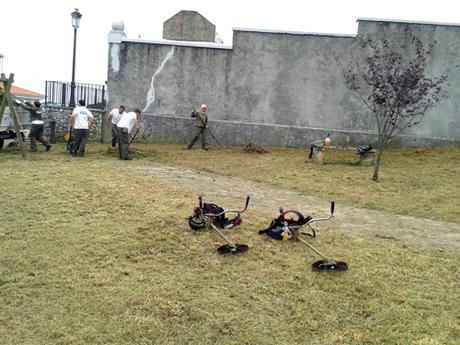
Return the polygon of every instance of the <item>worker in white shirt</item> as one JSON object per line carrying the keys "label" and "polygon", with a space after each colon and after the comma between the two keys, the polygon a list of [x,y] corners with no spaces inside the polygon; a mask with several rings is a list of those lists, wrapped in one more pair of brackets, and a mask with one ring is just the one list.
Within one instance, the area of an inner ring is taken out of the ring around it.
{"label": "worker in white shirt", "polygon": [[73,129],[74,133],[75,143],[71,152],[73,156],[77,156],[83,157],[85,154],[85,148],[87,140],[89,136],[89,131],[94,121],[94,117],[90,110],[86,108],[86,104],[85,100],[79,100],[79,105],[73,111],[71,117],[71,125]]}
{"label": "worker in white shirt", "polygon": [[129,112],[124,115],[120,119],[117,124],[118,135],[119,155],[119,159],[126,160],[132,160],[132,157],[129,156],[129,136],[132,132],[135,127],[138,131],[140,127],[140,120],[141,110],[136,108],[133,112]]}
{"label": "worker in white shirt", "polygon": [[117,137],[117,124],[121,117],[126,114],[124,105],[121,105],[117,108],[112,109],[108,114],[107,112],[107,120],[111,120],[112,130],[112,135],[111,144],[112,148],[116,147],[116,144],[118,140]]}

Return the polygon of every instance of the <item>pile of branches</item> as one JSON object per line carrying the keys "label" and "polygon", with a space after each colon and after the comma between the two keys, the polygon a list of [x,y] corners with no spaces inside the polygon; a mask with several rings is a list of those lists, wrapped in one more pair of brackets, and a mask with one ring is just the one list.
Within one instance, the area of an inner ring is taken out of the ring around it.
{"label": "pile of branches", "polygon": [[256,154],[261,154],[268,153],[268,151],[263,148],[252,143],[248,143],[243,149],[244,154],[245,153]]}

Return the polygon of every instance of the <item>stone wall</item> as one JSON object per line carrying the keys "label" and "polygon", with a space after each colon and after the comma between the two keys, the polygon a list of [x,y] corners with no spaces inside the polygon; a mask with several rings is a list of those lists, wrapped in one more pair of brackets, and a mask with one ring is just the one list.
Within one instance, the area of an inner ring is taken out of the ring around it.
{"label": "stone wall", "polygon": [[[60,142],[64,141],[64,133],[68,132],[70,127],[70,117],[72,110],[71,108],[65,108],[53,107],[51,108],[44,108],[43,117],[45,124],[45,136],[51,140],[52,134],[51,136],[52,127],[54,126],[54,131],[55,141]],[[89,141],[96,142],[100,142],[102,137],[102,132],[106,122],[102,114],[103,112],[100,110],[90,109],[96,119],[90,131]],[[54,125],[52,124],[54,121]]]}
{"label": "stone wall", "polygon": [[124,103],[129,110],[140,107],[143,111],[142,122],[144,127],[142,138],[146,141],[178,142],[186,143],[192,123],[189,117],[192,106],[198,107],[206,102],[212,126],[223,144],[246,144],[249,140],[257,144],[271,146],[303,146],[331,132],[335,144],[373,143],[376,133],[373,118],[354,93],[347,89],[336,58],[337,55],[345,66],[357,52],[357,38],[365,35],[376,38],[385,37],[403,42],[409,38],[411,33],[423,40],[427,45],[437,41],[435,53],[429,61],[428,72],[436,76],[448,69],[450,73],[448,91],[450,97],[428,112],[421,123],[392,144],[404,146],[460,145],[460,71],[458,67],[460,59],[460,25],[448,25],[360,20],[357,36],[331,35],[234,29],[232,48],[216,44],[193,44],[186,42],[133,40],[125,37],[123,33],[112,31],[110,36],[108,73],[109,109]]}

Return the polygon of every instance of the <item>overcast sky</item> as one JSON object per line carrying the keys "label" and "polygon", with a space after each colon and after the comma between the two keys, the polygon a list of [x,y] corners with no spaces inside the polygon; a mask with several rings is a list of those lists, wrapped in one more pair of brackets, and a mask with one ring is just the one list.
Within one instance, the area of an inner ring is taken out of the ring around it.
{"label": "overcast sky", "polygon": [[356,18],[361,17],[455,23],[460,23],[460,0],[293,0],[271,1],[231,0],[227,1],[211,0],[123,0],[2,0],[1,12],[0,53],[4,55],[3,71],[8,77],[9,73],[15,73],[15,85],[44,94],[45,80],[64,81],[71,82],[73,43],[73,29],[71,25],[71,13],[77,7],[83,16],[77,36],[76,82],[100,84],[104,84],[107,77],[108,46],[107,37],[113,22],[122,21],[128,38],[141,38],[147,40],[158,40],[162,38],[162,23],[181,10],[194,10],[199,12],[216,26],[217,33],[222,37],[225,45],[231,45],[232,37],[232,28],[244,28],[324,33],[355,34],[357,30]]}

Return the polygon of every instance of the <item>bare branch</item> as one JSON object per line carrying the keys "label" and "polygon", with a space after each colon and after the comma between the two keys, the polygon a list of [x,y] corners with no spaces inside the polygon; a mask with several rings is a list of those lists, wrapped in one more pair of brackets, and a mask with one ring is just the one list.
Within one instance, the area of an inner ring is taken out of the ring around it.
{"label": "bare branch", "polygon": [[428,58],[434,50],[435,44],[429,44],[426,48],[418,37],[411,36],[406,44],[397,45],[387,40],[380,41],[368,38],[359,38],[358,45],[361,49],[348,66],[341,66],[346,83],[349,88],[357,93],[359,98],[375,117],[375,121],[379,136],[379,145],[383,145],[389,140],[399,135],[409,128],[418,124],[428,110],[446,97],[444,88],[447,83],[447,71],[438,77],[429,77],[426,72]]}

